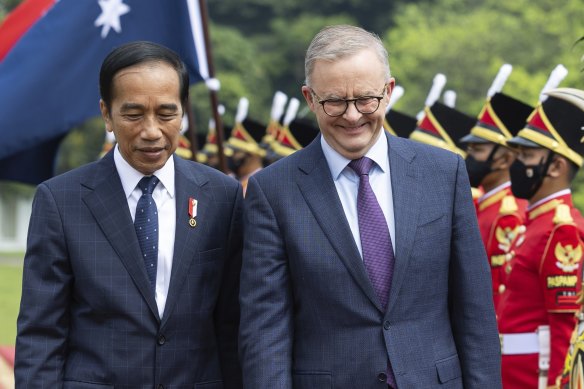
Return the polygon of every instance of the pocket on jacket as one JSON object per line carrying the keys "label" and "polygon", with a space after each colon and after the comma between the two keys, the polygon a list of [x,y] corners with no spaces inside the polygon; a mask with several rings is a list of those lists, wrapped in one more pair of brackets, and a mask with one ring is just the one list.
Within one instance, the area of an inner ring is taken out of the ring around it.
{"label": "pocket on jacket", "polygon": [[436,214],[424,215],[418,223],[418,227],[424,227],[440,220],[444,217],[444,213],[438,213],[440,214]]}
{"label": "pocket on jacket", "polygon": [[440,360],[436,362],[436,367],[440,383],[444,383],[453,380],[462,376],[458,355],[453,355],[453,356]]}
{"label": "pocket on jacket", "polygon": [[221,248],[217,248],[200,252],[198,254],[198,262],[201,263],[206,262],[217,261],[223,259],[224,253],[224,247],[219,247]]}
{"label": "pocket on jacket", "polygon": [[215,381],[211,381],[199,383],[194,384],[194,389],[223,389],[223,381],[221,380],[217,380]]}
{"label": "pocket on jacket", "polygon": [[78,381],[66,380],[63,383],[63,389],[113,389],[114,385],[109,384],[91,383]]}
{"label": "pocket on jacket", "polygon": [[332,380],[331,373],[327,372],[295,371],[292,375],[293,385],[294,389],[328,389],[332,388]]}

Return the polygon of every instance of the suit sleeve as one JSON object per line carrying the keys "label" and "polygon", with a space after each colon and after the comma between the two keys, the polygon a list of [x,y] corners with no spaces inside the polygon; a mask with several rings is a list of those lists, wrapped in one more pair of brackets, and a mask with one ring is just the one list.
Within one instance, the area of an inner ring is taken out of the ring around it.
{"label": "suit sleeve", "polygon": [[32,387],[61,388],[63,383],[64,363],[66,359],[71,291],[73,279],[61,216],[52,193],[46,185],[41,184],[36,191],[29,227],[27,248],[24,263],[22,294],[17,326],[17,332],[15,366],[15,379],[16,387]]}
{"label": "suit sleeve", "polygon": [[220,361],[225,389],[237,389],[242,387],[241,368],[238,356],[238,333],[240,314],[238,298],[239,292],[239,281],[241,266],[242,244],[243,235],[242,224],[243,199],[241,186],[239,185],[235,196],[228,241],[228,250],[219,297],[215,313],[216,332],[220,355]]}
{"label": "suit sleeve", "polygon": [[245,227],[240,299],[242,312],[240,330],[240,351],[243,373],[244,388],[253,389],[292,389],[291,375],[293,332],[293,306],[289,271],[284,240],[272,207],[254,176],[249,179],[244,208],[244,223]]}
{"label": "suit sleeve", "polygon": [[472,201],[469,182],[463,160],[458,156],[458,169],[453,207],[449,296],[449,300],[453,335],[455,340],[461,366],[464,388],[468,389],[491,388],[502,388],[500,367],[501,361],[498,333],[492,297],[490,272],[484,248],[479,231]]}

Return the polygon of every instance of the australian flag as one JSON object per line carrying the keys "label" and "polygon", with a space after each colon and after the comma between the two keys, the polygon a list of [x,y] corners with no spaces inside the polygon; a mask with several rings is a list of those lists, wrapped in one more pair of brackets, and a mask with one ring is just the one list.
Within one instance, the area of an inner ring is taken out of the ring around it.
{"label": "australian flag", "polygon": [[74,127],[99,114],[99,69],[104,58],[113,48],[133,40],[148,40],[167,46],[178,53],[187,65],[192,82],[207,80],[208,74],[201,18],[198,0],[26,0],[8,16],[0,27],[0,180],[11,180],[37,184],[53,175],[55,157],[60,141]]}

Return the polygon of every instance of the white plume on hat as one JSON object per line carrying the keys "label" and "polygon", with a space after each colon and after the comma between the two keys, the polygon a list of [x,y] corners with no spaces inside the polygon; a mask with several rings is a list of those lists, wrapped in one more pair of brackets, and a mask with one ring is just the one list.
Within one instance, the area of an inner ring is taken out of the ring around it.
{"label": "white plume on hat", "polygon": [[563,64],[558,64],[551,73],[546,83],[540,92],[539,101],[543,102],[547,99],[548,95],[546,94],[549,90],[557,88],[563,79],[567,76],[568,72],[567,68]]}
{"label": "white plume on hat", "polygon": [[[432,86],[428,95],[425,102],[425,107],[431,107],[438,99],[441,94],[444,87],[446,83],[446,76],[441,73],[437,73],[434,78]],[[422,109],[415,117],[419,120],[424,116],[424,112]]]}
{"label": "white plume on hat", "polygon": [[235,123],[242,123],[245,119],[247,117],[249,106],[249,101],[246,97],[242,97],[239,101],[237,111],[235,117]]}

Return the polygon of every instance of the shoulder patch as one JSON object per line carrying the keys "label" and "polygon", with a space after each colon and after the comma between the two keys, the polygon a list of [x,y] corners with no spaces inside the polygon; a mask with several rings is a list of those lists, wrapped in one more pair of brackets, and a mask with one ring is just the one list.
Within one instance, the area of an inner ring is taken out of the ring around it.
{"label": "shoulder patch", "polygon": [[574,245],[569,243],[563,245],[562,242],[557,242],[554,249],[554,254],[557,261],[556,265],[565,272],[571,272],[578,268],[578,265],[582,257],[583,252],[582,245],[578,244]]}

